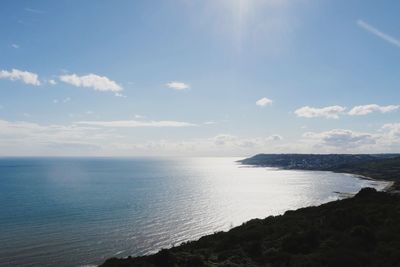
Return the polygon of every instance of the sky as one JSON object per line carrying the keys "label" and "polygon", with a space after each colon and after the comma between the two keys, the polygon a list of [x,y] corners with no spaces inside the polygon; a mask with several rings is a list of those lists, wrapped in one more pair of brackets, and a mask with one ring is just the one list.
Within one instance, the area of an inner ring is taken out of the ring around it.
{"label": "sky", "polygon": [[4,0],[0,9],[0,44],[0,156],[248,156],[258,153],[381,153],[400,152],[400,30],[400,1],[345,0],[162,0],[115,1],[95,0],[24,1]]}

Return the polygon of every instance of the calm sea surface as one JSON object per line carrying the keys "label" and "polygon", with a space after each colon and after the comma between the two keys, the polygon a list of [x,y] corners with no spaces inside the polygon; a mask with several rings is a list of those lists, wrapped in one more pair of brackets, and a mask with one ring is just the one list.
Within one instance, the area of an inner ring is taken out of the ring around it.
{"label": "calm sea surface", "polygon": [[337,199],[336,192],[357,192],[361,187],[372,186],[382,190],[386,183],[358,179],[354,176],[327,172],[293,171],[244,167],[235,163],[238,158],[209,158],[163,159],[149,158],[121,159],[77,158],[2,158],[0,162],[0,266],[83,266],[101,264],[106,258],[145,254],[189,240],[197,239],[203,235],[231,228],[253,218],[261,218],[282,213],[290,209],[319,204]]}

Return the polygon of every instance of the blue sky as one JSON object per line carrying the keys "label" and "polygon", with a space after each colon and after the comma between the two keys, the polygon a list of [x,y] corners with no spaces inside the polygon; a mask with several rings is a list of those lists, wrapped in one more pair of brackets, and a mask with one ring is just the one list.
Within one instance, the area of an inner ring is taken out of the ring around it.
{"label": "blue sky", "polygon": [[206,156],[245,156],[261,152],[270,153],[283,152],[342,153],[400,152],[400,99],[399,86],[400,36],[398,12],[400,5],[399,1],[259,0],[72,1],[10,1],[2,1],[0,16],[0,155],[119,156],[175,155]]}

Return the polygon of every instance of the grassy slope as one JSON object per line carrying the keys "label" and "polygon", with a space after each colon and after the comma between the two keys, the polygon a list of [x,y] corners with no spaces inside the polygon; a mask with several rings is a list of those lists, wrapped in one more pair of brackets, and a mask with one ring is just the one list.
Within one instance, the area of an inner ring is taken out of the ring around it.
{"label": "grassy slope", "polygon": [[335,171],[339,171],[348,173],[352,173],[366,176],[371,178],[383,180],[400,181],[400,157],[395,158],[379,160],[355,164],[349,164],[343,165],[332,169]]}
{"label": "grassy slope", "polygon": [[377,192],[373,189],[364,189],[353,198],[332,202],[316,207],[312,207],[286,212],[283,216],[269,217],[262,220],[256,219],[248,222],[227,232],[220,232],[183,245],[148,256],[124,259],[109,259],[100,267],[157,266],[329,266],[399,266],[400,260],[400,197],[386,193]]}

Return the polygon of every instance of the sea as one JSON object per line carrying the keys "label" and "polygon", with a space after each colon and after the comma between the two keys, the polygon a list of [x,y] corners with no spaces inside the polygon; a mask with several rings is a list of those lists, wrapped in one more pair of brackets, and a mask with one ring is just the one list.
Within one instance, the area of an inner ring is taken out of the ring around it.
{"label": "sea", "polygon": [[220,231],[226,231],[251,219],[282,214],[286,211],[336,200],[344,194],[355,193],[364,187],[374,187],[381,191],[389,183],[363,179],[353,175],[318,171],[301,171],[245,166],[238,163],[239,158],[221,158],[0,158],[0,266],[56,266],[60,267],[97,266],[110,257],[123,257],[148,254]]}

